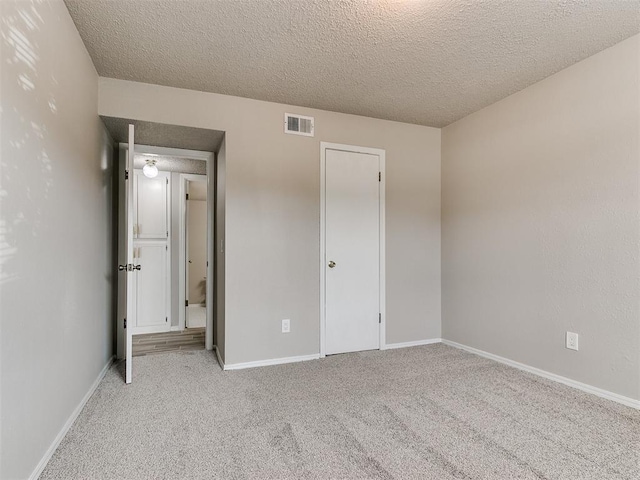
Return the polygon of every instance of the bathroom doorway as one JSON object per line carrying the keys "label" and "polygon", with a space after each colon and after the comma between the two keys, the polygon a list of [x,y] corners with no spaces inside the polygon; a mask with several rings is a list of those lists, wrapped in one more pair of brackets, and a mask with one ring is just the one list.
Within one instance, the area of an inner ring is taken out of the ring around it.
{"label": "bathroom doorway", "polygon": [[184,203],[183,209],[184,217],[182,228],[184,233],[184,281],[181,287],[185,296],[185,329],[204,328],[206,324],[206,314],[207,300],[206,295],[207,273],[207,248],[206,244],[207,234],[206,230],[207,206],[207,190],[206,175],[181,174],[181,184],[185,193],[183,197]]}

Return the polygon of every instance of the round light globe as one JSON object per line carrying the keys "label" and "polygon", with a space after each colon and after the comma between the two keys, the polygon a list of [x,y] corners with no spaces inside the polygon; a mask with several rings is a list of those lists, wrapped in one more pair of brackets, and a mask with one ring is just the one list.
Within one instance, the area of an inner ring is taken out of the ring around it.
{"label": "round light globe", "polygon": [[146,177],[151,178],[155,178],[158,174],[158,168],[154,165],[156,164],[147,163],[143,168],[143,173]]}

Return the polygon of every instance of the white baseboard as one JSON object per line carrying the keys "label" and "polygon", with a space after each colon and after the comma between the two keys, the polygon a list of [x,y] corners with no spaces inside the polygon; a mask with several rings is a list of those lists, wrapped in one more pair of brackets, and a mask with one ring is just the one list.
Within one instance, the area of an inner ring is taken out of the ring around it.
{"label": "white baseboard", "polygon": [[403,348],[419,346],[433,344],[442,342],[442,338],[432,338],[434,339],[429,339],[414,341],[397,343],[387,344],[380,349],[385,350]]}
{"label": "white baseboard", "polygon": [[442,343],[502,363],[533,374],[577,389],[636,409],[640,409],[640,401],[580,382],[555,374],[512,360],[468,346],[444,339],[442,339]]}
{"label": "white baseboard", "polygon": [[28,479],[32,480],[37,480],[43,471],[63,439],[79,415],[86,404],[93,394],[115,360],[115,356],[112,356],[103,368],[90,388],[78,405],[67,420],[58,434]]}
{"label": "white baseboard", "polygon": [[222,370],[234,370],[258,367],[275,365],[300,362],[305,361],[316,360],[320,358],[319,354],[289,357],[264,360],[224,365]]}

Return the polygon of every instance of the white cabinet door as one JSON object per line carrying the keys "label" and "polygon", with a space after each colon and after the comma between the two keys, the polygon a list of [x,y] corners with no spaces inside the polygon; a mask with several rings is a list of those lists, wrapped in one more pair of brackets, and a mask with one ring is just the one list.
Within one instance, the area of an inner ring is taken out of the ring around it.
{"label": "white cabinet door", "polygon": [[167,247],[166,242],[149,242],[135,246],[135,261],[141,268],[136,273],[136,296],[137,314],[136,333],[145,333],[144,328],[153,327],[153,331],[159,331],[158,327],[166,327],[166,331],[170,329],[167,316]]}
{"label": "white cabinet door", "polygon": [[166,239],[168,236],[168,184],[169,174],[165,172],[160,172],[156,178],[149,178],[144,176],[140,170],[135,170],[134,198],[135,204],[135,224],[134,228],[135,238],[140,239]]}

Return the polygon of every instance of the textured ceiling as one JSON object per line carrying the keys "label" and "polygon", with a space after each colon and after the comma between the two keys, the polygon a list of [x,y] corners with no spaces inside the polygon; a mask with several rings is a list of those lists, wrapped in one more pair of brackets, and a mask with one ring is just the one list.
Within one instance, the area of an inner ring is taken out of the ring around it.
{"label": "textured ceiling", "polygon": [[115,142],[125,144],[128,140],[128,125],[133,123],[135,128],[134,139],[136,144],[194,150],[209,152],[217,152],[224,136],[224,132],[198,128],[172,125],[102,116],[100,117]]}
{"label": "textured ceiling", "polygon": [[433,126],[444,126],[610,46],[640,31],[640,0],[199,0],[65,0],[72,16],[101,76],[219,93]]}

